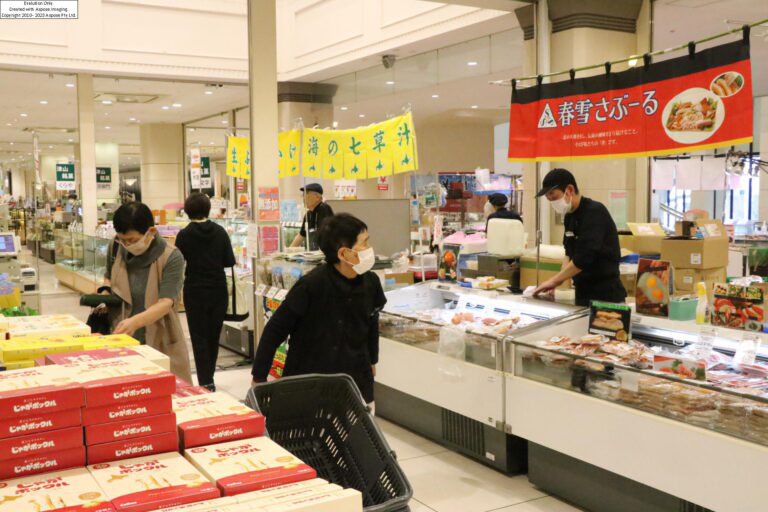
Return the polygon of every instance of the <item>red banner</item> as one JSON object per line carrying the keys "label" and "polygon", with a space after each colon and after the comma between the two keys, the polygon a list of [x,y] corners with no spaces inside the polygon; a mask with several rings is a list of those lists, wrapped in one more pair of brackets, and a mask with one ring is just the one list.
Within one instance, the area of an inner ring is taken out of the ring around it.
{"label": "red banner", "polygon": [[510,118],[510,141],[508,155],[510,161],[551,161],[614,158],[676,154],[748,143],[752,141],[753,118],[752,78],[748,44],[738,41],[682,57],[618,72],[513,90]]}

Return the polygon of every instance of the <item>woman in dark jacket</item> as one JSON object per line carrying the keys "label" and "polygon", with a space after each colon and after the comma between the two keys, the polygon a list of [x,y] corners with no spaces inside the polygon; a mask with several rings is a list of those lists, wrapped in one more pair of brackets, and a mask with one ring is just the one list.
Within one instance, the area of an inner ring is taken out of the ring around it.
{"label": "woman in dark jacket", "polygon": [[229,301],[225,269],[236,264],[230,239],[224,228],[207,219],[211,208],[210,200],[204,193],[193,193],[186,199],[184,209],[191,221],[177,236],[176,245],[186,260],[186,268],[183,295],[199,385],[215,391],[214,374],[218,355],[219,339]]}

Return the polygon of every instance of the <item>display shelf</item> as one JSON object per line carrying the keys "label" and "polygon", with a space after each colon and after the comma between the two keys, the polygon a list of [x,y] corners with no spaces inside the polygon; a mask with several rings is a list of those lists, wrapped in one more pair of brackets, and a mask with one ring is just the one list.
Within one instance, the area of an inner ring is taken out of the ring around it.
{"label": "display shelf", "polygon": [[81,293],[93,293],[103,283],[103,279],[106,269],[108,248],[111,240],[91,236],[62,229],[54,230],[56,263],[54,271],[57,279],[64,285]]}

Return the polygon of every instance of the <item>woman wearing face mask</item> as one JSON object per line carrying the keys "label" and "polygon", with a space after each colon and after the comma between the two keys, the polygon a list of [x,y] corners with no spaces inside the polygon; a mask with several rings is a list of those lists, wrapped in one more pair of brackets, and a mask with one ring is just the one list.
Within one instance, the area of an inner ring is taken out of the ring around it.
{"label": "woman wearing face mask", "polygon": [[113,220],[116,236],[114,244],[110,249],[104,282],[105,286],[99,289],[100,293],[111,293],[120,297],[124,303],[122,308],[111,312],[111,319],[114,334],[127,334],[171,357],[171,371],[188,382],[192,382],[188,352],[178,313],[178,304],[184,275],[184,259],[180,252],[157,234],[151,210],[142,203],[135,202],[123,205],[115,212]]}
{"label": "woman wearing face mask", "polygon": [[259,342],[252,373],[254,383],[265,382],[276,351],[280,344],[290,337],[288,353],[283,376],[316,373],[327,374],[344,373],[354,378],[367,404],[373,401],[373,381],[378,360],[379,344],[378,316],[386,301],[378,276],[370,272],[375,262],[374,250],[370,247],[367,225],[350,214],[339,214],[327,219],[320,228],[319,243],[327,261],[299,280],[267,324]]}
{"label": "woman wearing face mask", "polygon": [[617,228],[609,212],[603,204],[580,195],[574,176],[566,169],[554,169],[545,176],[542,189],[538,192],[537,197],[545,195],[556,213],[564,216],[564,245],[567,259],[559,273],[543,283],[534,291],[534,295],[550,292],[572,277],[576,290],[576,305],[589,306],[592,299],[610,302],[624,302],[627,294],[620,280],[619,261],[621,256]]}

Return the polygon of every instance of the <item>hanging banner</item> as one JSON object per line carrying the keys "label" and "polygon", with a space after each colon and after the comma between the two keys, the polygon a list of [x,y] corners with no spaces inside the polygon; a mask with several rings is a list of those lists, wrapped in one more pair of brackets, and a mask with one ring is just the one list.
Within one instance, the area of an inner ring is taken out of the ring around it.
{"label": "hanging banner", "polygon": [[112,185],[112,171],[111,167],[96,167],[96,174],[97,190],[110,190]]}
{"label": "hanging banner", "polygon": [[674,154],[748,143],[752,141],[753,119],[752,79],[749,46],[740,41],[708,49],[682,57],[618,72],[513,90],[510,118],[510,137],[508,156],[510,161],[549,161],[631,157]]}
{"label": "hanging banner", "polygon": [[197,189],[201,188],[200,179],[201,181],[201,153],[199,147],[192,147],[190,150],[190,184],[192,189]]}
{"label": "hanging banner", "polygon": [[285,176],[290,177],[299,176],[300,172],[302,134],[299,130],[294,130],[287,133],[286,139],[285,170]]}
{"label": "hanging banner", "polygon": [[249,139],[244,137],[239,137],[229,136],[227,140],[227,167],[226,172],[227,176],[249,180],[251,176],[251,159],[250,154]]}
{"label": "hanging banner", "polygon": [[74,164],[56,164],[56,191],[67,191],[76,190],[75,175],[75,168]]}
{"label": "hanging banner", "polygon": [[200,170],[200,189],[212,189],[213,187],[211,172],[210,161],[210,157],[201,157]]}
{"label": "hanging banner", "polygon": [[303,176],[313,178],[322,178],[323,174],[323,156],[324,152],[319,151],[321,147],[327,147],[324,131],[315,129],[305,129],[303,133],[302,152],[302,166],[304,170]]}

